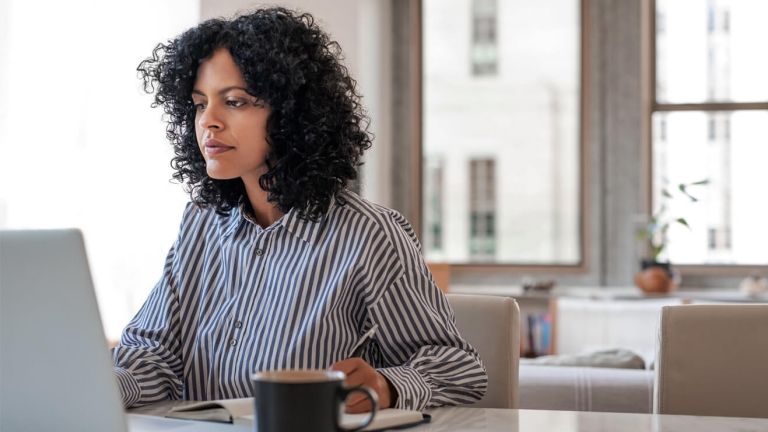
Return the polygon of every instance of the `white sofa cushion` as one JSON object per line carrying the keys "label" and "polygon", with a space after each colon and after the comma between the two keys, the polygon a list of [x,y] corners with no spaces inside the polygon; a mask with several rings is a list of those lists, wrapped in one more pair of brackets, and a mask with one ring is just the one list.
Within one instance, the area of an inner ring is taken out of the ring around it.
{"label": "white sofa cushion", "polygon": [[531,359],[520,359],[521,364],[561,366],[586,367],[619,368],[630,369],[645,369],[645,362],[643,358],[637,354],[629,350],[617,348],[577,354],[549,355]]}
{"label": "white sofa cushion", "polygon": [[538,409],[584,411],[619,412],[652,413],[654,371],[634,369],[622,369],[582,367],[545,366],[524,364],[519,368],[519,397],[521,409]]}

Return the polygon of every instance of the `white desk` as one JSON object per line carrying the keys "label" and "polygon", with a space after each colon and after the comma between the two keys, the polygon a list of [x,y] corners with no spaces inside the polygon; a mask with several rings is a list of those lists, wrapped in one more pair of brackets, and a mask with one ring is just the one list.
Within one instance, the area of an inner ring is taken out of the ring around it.
{"label": "white desk", "polygon": [[[431,410],[432,423],[405,430],[416,432],[502,432],[638,432],[723,432],[768,431],[768,419],[758,419],[665,415],[532,410],[513,410],[451,407]],[[253,426],[251,422],[239,420],[234,425],[166,419],[135,414],[129,414],[130,432],[178,431],[201,432],[253,432]]]}

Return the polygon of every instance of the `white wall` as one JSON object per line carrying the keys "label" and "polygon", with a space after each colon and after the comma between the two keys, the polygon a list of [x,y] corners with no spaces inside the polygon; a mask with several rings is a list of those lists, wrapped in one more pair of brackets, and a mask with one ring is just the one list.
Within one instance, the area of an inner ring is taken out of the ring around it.
{"label": "white wall", "polygon": [[198,3],[187,0],[134,0],[130,2],[102,2],[95,0],[42,1],[0,0],[0,186],[0,228],[52,228],[77,227],[83,231],[107,337],[115,338],[142,303],[162,273],[163,261],[177,234],[181,214],[188,197],[177,184],[170,184],[172,150],[166,139],[160,110],[149,108],[153,98],[142,91],[135,67],[161,42],[197,22]]}
{"label": "white wall", "polygon": [[[9,23],[10,1],[0,1],[0,125],[6,125],[9,107],[7,106],[8,90],[9,84],[7,79],[8,73],[7,68],[2,66],[8,63],[9,32],[8,31]],[[8,185],[0,181],[0,226],[4,226],[6,218],[7,206],[5,189]],[[0,128],[0,144],[7,141],[6,132],[6,128]],[[4,164],[9,162],[3,162],[4,158],[0,158],[0,171],[4,170]]]}

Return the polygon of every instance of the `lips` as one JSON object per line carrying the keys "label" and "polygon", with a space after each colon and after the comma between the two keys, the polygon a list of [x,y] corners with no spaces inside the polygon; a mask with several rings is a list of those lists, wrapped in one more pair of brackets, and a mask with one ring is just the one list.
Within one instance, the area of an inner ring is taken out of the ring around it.
{"label": "lips", "polygon": [[205,141],[204,150],[207,155],[217,155],[234,149],[234,147],[226,145],[215,139],[211,138],[206,140]]}

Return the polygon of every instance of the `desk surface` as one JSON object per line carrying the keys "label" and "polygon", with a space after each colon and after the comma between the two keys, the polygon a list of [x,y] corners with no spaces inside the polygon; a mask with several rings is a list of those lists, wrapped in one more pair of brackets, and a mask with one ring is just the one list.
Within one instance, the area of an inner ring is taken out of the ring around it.
{"label": "desk surface", "polygon": [[[689,432],[768,431],[768,419],[639,414],[530,410],[513,410],[451,407],[431,410],[432,423],[406,430],[416,432],[451,432],[455,431],[478,432],[509,431],[532,432],[550,431],[563,432]],[[240,419],[233,425],[165,419],[132,413],[128,415],[131,432],[179,431],[198,432],[252,432],[252,422]]]}

